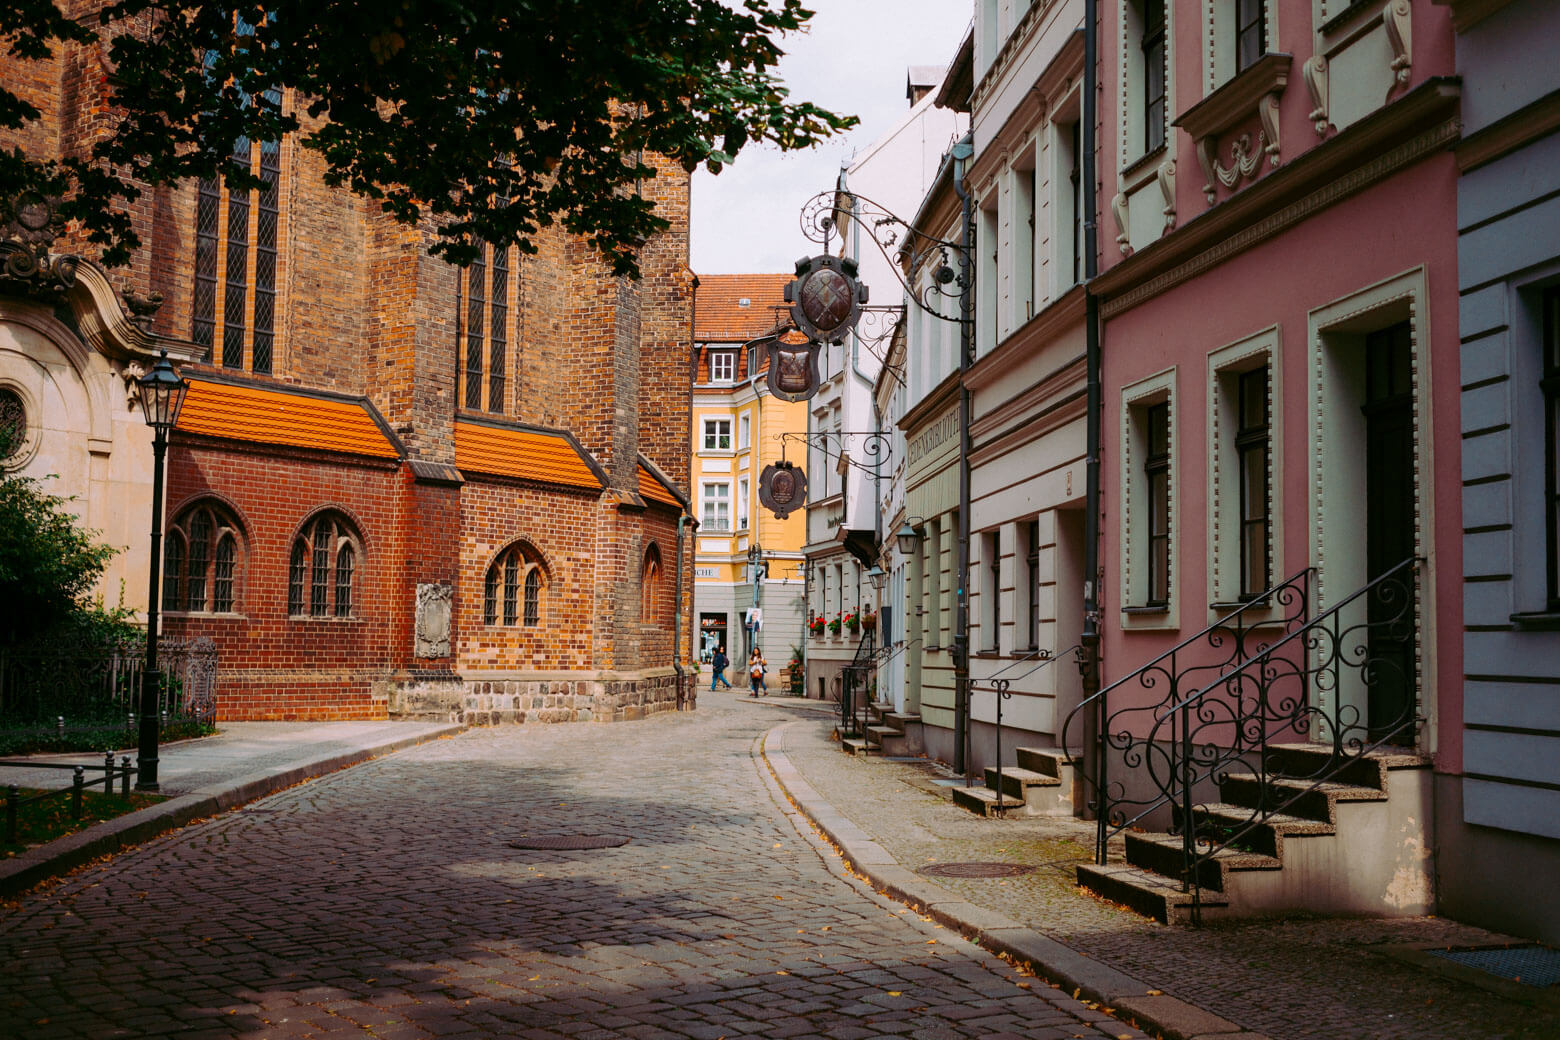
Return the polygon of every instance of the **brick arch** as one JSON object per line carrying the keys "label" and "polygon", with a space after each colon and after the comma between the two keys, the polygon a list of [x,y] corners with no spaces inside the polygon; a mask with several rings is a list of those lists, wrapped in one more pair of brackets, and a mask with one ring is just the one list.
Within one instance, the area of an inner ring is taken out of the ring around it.
{"label": "brick arch", "polygon": [[557,576],[560,572],[548,553],[532,539],[522,535],[510,539],[500,545],[483,559],[480,572],[484,577],[501,556],[517,545],[522,545],[531,551],[542,570],[546,582],[550,585],[557,580]]}
{"label": "brick arch", "polygon": [[289,552],[293,544],[322,514],[332,512],[340,514],[350,522],[357,539],[366,555],[372,548],[365,526],[360,517],[355,511],[344,505],[332,502],[319,505],[306,513],[300,522],[296,524],[285,541],[285,545]]}
{"label": "brick arch", "polygon": [[255,530],[236,501],[227,495],[213,490],[203,490],[187,497],[169,509],[169,517],[176,519],[206,503],[213,503],[228,514],[232,519],[236,528],[243,537],[247,548],[252,548],[256,540]]}

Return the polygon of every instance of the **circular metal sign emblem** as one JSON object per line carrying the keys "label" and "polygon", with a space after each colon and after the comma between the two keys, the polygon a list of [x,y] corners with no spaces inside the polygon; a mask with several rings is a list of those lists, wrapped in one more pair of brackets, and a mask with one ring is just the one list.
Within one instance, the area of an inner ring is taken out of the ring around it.
{"label": "circular metal sign emblem", "polygon": [[920,868],[917,872],[923,875],[962,878],[993,878],[1019,876],[1035,872],[1036,868],[1030,865],[1001,862],[960,862],[954,863],[935,864]]}
{"label": "circular metal sign emblem", "polygon": [[778,519],[785,519],[791,512],[804,507],[807,485],[805,471],[789,462],[783,461],[766,466],[760,477],[759,493],[762,504],[771,510]]}
{"label": "circular metal sign emblem", "polygon": [[796,279],[786,286],[786,298],[791,304],[791,318],[799,329],[810,338],[829,343],[840,343],[859,320],[862,305],[867,301],[867,288],[856,280],[856,264],[850,260],[824,254],[799,261],[796,266]]}

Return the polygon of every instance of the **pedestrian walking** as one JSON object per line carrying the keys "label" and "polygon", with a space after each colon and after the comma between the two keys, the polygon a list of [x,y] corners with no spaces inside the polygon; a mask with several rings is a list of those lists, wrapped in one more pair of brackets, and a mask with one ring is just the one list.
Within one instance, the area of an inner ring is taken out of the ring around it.
{"label": "pedestrian walking", "polygon": [[712,692],[717,689],[717,685],[723,683],[728,690],[732,686],[723,673],[729,662],[723,644],[717,647],[711,660],[712,674],[712,680],[710,689]]}
{"label": "pedestrian walking", "polygon": [[767,662],[764,658],[760,648],[754,647],[751,653],[749,661],[750,685],[752,692],[750,696],[754,697],[762,695],[767,696],[767,685],[765,679],[765,675],[767,671]]}

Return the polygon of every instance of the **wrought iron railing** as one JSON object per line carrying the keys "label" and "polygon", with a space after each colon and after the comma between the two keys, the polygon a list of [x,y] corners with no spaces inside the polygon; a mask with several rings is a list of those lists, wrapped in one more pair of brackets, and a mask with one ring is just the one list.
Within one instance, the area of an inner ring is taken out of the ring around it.
{"label": "wrought iron railing", "polygon": [[[851,662],[844,667],[841,679],[841,736],[864,736],[868,707],[869,678],[875,673],[875,628],[869,625],[864,632]],[[856,697],[862,694],[861,719],[856,718]]]}
{"label": "wrought iron railing", "polygon": [[[1253,831],[1342,776],[1368,754],[1389,747],[1413,746],[1422,723],[1416,638],[1421,560],[1413,557],[1388,570],[1358,590],[1267,645],[1219,677],[1168,706],[1138,744],[1147,759],[1163,756],[1164,773],[1154,775],[1158,793],[1175,807],[1171,832],[1182,837],[1183,887],[1193,893],[1192,917],[1198,921],[1204,865],[1226,848],[1240,848]],[[1222,806],[1215,816],[1197,792],[1222,785],[1239,772],[1252,778],[1247,807]]]}
{"label": "wrought iron railing", "polygon": [[[13,728],[44,727],[53,729],[128,723],[138,711],[144,661],[141,648],[128,645],[88,649],[0,647],[0,724]],[[159,715],[211,722],[216,716],[217,649],[211,638],[158,641],[159,670],[163,676],[159,697]]]}
{"label": "wrought iron railing", "polygon": [[[1012,682],[1026,678],[1071,654],[1081,661],[1082,644],[1076,644],[1055,654],[1050,649],[1036,649],[1010,663],[979,682],[971,684],[969,692],[972,696],[977,692],[992,692],[996,693],[995,706],[995,765],[998,781],[996,809],[999,816],[1005,814],[1006,804],[1004,798],[1002,775],[1003,763],[1002,752],[1003,714],[1003,702],[1014,695],[1010,688]],[[1038,662],[1017,676],[1003,678],[1004,674],[1023,663]],[[967,787],[971,781],[971,777],[966,777]]]}
{"label": "wrought iron railing", "polygon": [[[1309,609],[1312,568],[1306,568],[1208,625],[1129,674],[1082,700],[1068,715],[1061,728],[1062,743],[1068,762],[1089,787],[1088,805],[1096,817],[1096,862],[1104,864],[1108,839],[1135,825],[1153,812],[1175,805],[1169,793],[1173,763],[1163,749],[1144,738],[1186,694],[1226,675],[1305,624]],[[1111,777],[1110,753],[1119,753],[1127,769],[1145,769],[1153,784],[1140,792]],[[1112,711],[1110,705],[1112,694],[1141,690],[1153,695]],[[1094,723],[1093,740],[1073,739],[1087,720]],[[1088,762],[1075,758],[1074,750],[1080,750]]]}

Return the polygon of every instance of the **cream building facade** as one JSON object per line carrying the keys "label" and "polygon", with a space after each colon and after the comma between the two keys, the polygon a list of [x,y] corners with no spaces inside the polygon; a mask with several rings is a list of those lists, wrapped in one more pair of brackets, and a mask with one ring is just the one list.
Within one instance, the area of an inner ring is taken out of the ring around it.
{"label": "cream building facade", "polygon": [[709,682],[709,659],[719,645],[733,662],[726,675],[737,686],[748,683],[744,663],[754,645],[761,648],[770,667],[768,683],[774,690],[784,668],[804,646],[805,584],[801,568],[806,513],[801,508],[780,519],[759,502],[759,481],[766,466],[785,457],[799,462],[804,454],[807,406],[773,397],[766,384],[767,358],[756,343],[784,320],[784,288],[791,276],[782,274],[702,275],[696,293],[693,404],[693,491],[699,522],[695,548],[694,609],[697,653],[702,665],[701,680]]}

